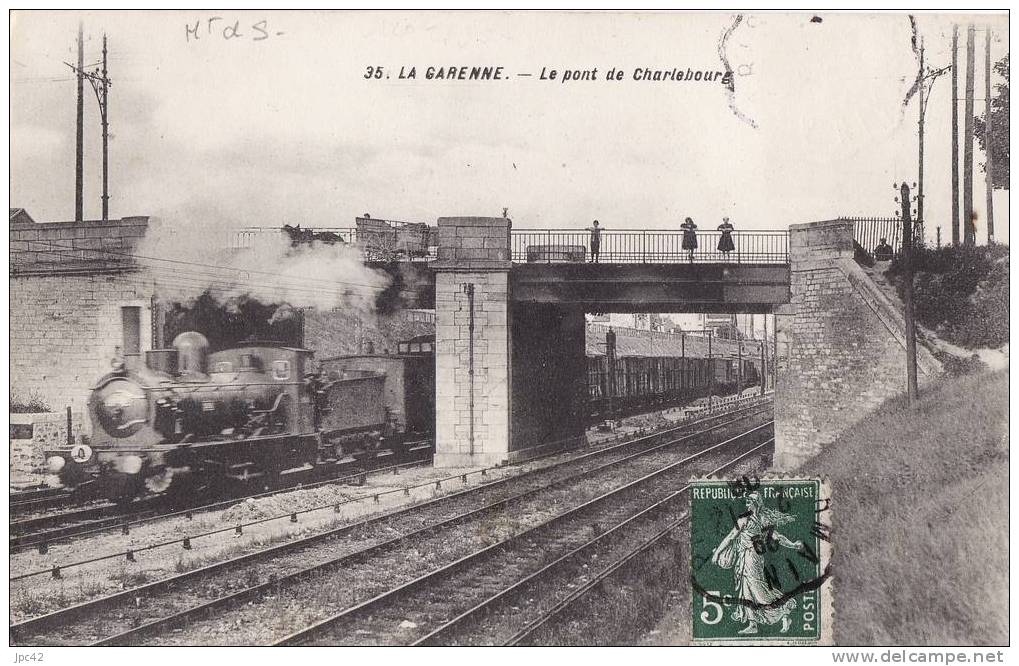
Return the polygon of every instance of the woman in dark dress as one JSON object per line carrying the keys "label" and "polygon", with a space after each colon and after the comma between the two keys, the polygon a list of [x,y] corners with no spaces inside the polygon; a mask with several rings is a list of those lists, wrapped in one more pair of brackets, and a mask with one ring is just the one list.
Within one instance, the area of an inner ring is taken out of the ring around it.
{"label": "woman in dark dress", "polygon": [[679,226],[683,230],[682,249],[688,252],[689,260],[692,264],[694,252],[698,246],[696,235],[697,226],[690,217],[686,217],[684,223]]}
{"label": "woman in dark dress", "polygon": [[732,234],[734,227],[730,222],[728,217],[724,217],[722,224],[718,226],[718,230],[722,232],[717,246],[718,251],[723,252],[728,260],[728,253],[734,250],[735,246],[732,238]]}

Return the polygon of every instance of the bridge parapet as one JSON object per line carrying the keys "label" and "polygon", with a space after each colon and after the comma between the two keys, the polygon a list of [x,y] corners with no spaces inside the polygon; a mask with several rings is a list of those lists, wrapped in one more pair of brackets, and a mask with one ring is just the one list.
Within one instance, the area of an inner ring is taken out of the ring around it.
{"label": "bridge parapet", "polygon": [[[601,263],[718,263],[753,264],[787,264],[789,260],[788,232],[781,230],[767,230],[761,231],[739,230],[731,232],[734,248],[731,252],[718,251],[722,231],[697,231],[697,248],[691,253],[683,248],[683,231],[663,230],[602,230],[600,234],[600,249],[598,258]],[[511,235],[511,247],[512,261],[516,263],[538,263],[581,262],[591,259],[590,231],[571,229],[550,229],[546,230],[514,229]]]}
{"label": "bridge parapet", "polygon": [[[519,263],[582,263],[591,260],[590,232],[576,229],[512,229],[508,239],[491,237],[485,240],[480,226],[497,224],[502,218],[465,218],[440,218],[447,220],[488,220],[483,223],[459,225],[457,234],[477,234],[468,236],[451,235],[449,223],[445,234],[436,227],[359,218],[357,227],[320,227],[299,229],[300,237],[290,236],[280,227],[248,227],[235,232],[230,248],[239,250],[254,248],[260,244],[279,240],[337,242],[356,248],[364,255],[366,261],[411,261],[454,260],[461,254],[478,254],[475,250],[485,251],[509,248],[509,256],[492,260]],[[602,231],[599,258],[600,263],[633,264],[694,263],[743,264],[789,264],[789,232],[782,230],[732,231],[734,249],[727,253],[718,250],[721,231],[697,232],[698,246],[692,254],[682,248],[682,232],[628,229]]]}

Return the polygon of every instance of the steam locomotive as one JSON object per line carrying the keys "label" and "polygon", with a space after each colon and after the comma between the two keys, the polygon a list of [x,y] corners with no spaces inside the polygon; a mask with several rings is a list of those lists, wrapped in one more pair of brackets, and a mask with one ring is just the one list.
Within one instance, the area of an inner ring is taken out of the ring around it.
{"label": "steam locomotive", "polygon": [[198,332],[185,332],[174,338],[173,349],[148,351],[143,365],[131,367],[122,359],[115,359],[113,371],[101,378],[92,391],[87,407],[93,425],[90,443],[46,452],[48,471],[58,476],[62,484],[81,493],[123,501],[148,493],[183,495],[237,483],[271,488],[293,474],[307,473],[319,467],[402,453],[401,447],[408,439],[386,404],[383,373],[364,371],[325,374],[312,369],[312,351],[270,342],[250,342],[210,353],[208,340]]}

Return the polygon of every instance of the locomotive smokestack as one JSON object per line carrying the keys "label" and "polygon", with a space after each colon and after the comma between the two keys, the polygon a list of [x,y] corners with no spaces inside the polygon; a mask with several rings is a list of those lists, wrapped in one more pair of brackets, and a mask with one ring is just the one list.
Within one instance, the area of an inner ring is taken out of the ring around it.
{"label": "locomotive smokestack", "polygon": [[206,371],[206,361],[209,345],[208,340],[200,333],[193,331],[187,331],[176,336],[172,343],[177,352],[178,371],[182,376],[193,375],[204,375]]}

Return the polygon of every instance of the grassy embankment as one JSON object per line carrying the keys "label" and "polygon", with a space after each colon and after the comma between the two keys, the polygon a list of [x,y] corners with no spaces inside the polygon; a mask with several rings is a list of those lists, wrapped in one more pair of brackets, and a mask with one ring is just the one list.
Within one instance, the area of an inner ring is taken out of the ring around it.
{"label": "grassy embankment", "polygon": [[890,400],[865,421],[852,428],[801,469],[799,473],[830,476],[832,482],[835,595],[835,640],[841,645],[869,645],[1008,644],[1008,371],[949,378],[925,391],[915,409],[907,409],[902,398]]}
{"label": "grassy embankment", "polygon": [[[802,467],[796,474],[829,477],[832,481],[836,642],[841,645],[1008,644],[1008,371],[949,378],[925,390],[917,407],[908,410],[900,397],[889,401]],[[689,563],[687,533],[677,533],[675,541],[634,565],[619,579],[609,582],[538,640],[545,644],[684,644],[690,641],[690,592],[685,584]]]}

